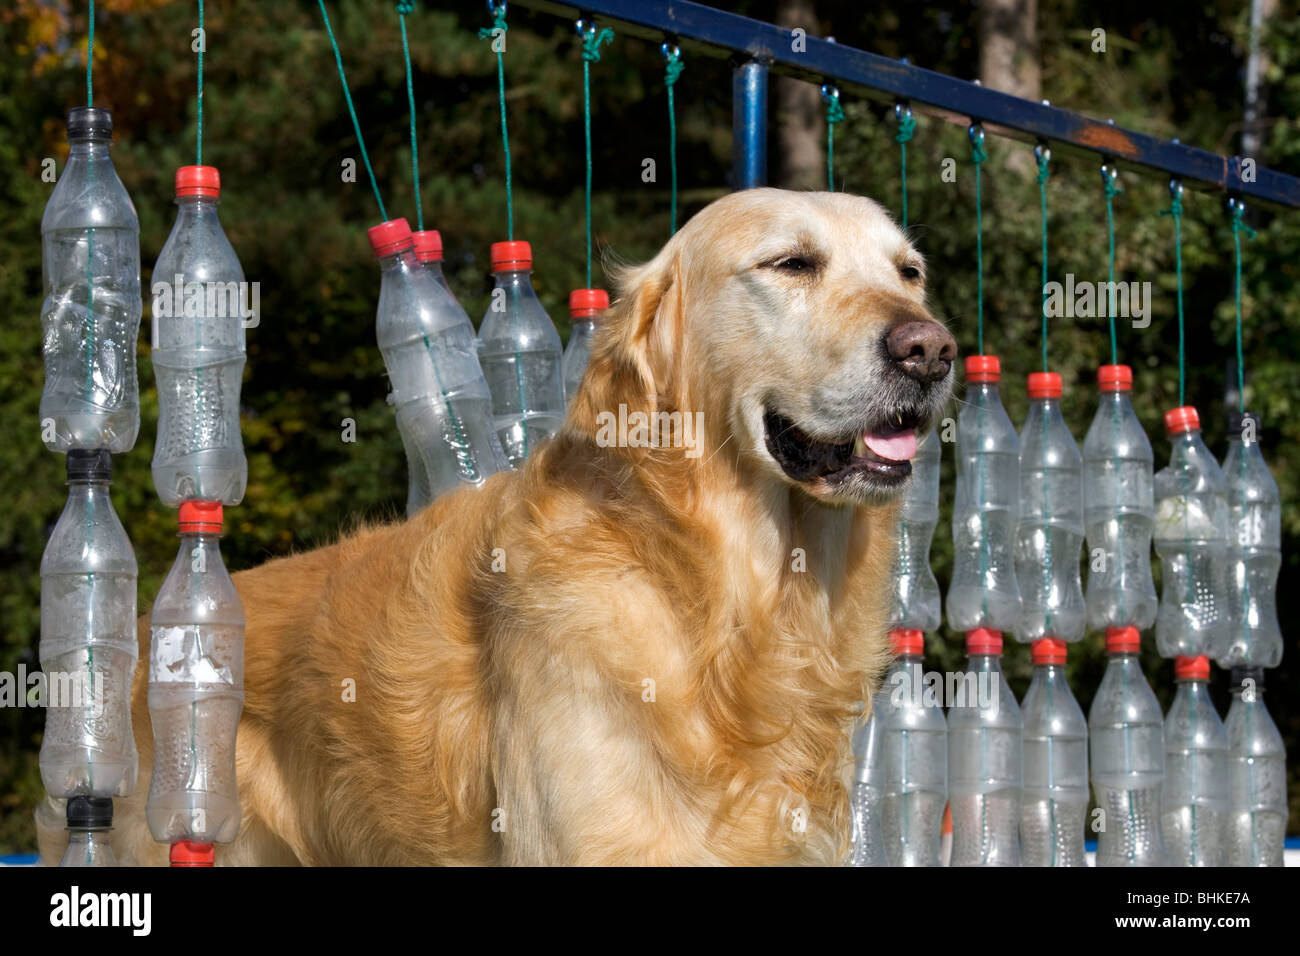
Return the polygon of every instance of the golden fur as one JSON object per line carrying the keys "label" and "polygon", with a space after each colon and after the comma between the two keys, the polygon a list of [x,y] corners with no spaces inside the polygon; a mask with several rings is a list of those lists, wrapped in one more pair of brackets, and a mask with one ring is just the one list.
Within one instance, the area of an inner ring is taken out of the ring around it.
{"label": "golden fur", "polygon": [[[897,495],[850,501],[786,478],[763,448],[758,398],[771,392],[813,420],[823,411],[799,404],[828,381],[873,385],[868,355],[898,315],[926,318],[923,287],[899,278],[900,262],[920,263],[903,235],[876,204],[855,196],[758,189],[729,195],[698,214],[647,264],[627,270],[561,434],[537,449],[522,469],[445,496],[406,522],[363,530],[329,546],[234,575],[247,614],[245,702],[236,748],[243,830],[216,858],[229,864],[748,864],[837,862],[849,845],[850,725],[887,659],[884,618]],[[140,785],[118,804],[114,844],[125,863],[166,863],[168,849],[153,842],[143,821],[152,746],[147,699],[148,617],[140,619],[133,716],[140,754]],[[701,411],[700,455],[690,458],[679,448],[604,448],[596,441],[601,411]],[[792,247],[826,256],[819,279],[779,276],[756,265]],[[49,804],[38,812],[46,861],[57,860],[65,838],[60,814]],[[343,700],[347,679],[356,681],[355,703]]]}

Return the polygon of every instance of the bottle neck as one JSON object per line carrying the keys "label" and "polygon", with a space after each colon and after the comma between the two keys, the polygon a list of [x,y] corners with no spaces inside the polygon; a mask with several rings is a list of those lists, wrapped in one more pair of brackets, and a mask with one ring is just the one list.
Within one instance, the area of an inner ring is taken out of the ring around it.
{"label": "bottle neck", "polygon": [[178,210],[178,218],[183,220],[196,218],[208,215],[216,215],[220,197],[200,196],[178,196],[175,200]]}
{"label": "bottle neck", "polygon": [[109,157],[111,142],[111,137],[88,137],[69,140],[69,160],[84,160],[105,159]]}
{"label": "bottle neck", "polygon": [[520,269],[518,270],[510,270],[498,271],[494,273],[497,287],[506,287],[511,286],[531,288],[531,269]]}
{"label": "bottle neck", "polygon": [[106,479],[72,479],[67,482],[69,489],[68,495],[69,499],[73,498],[84,499],[103,497],[107,495],[110,482]]}
{"label": "bottle neck", "polygon": [[990,653],[973,653],[969,655],[969,665],[971,671],[978,671],[1001,672],[1001,655]]}
{"label": "bottle neck", "polygon": [[422,260],[423,267],[438,280],[443,280],[444,276],[442,261],[441,259]]}
{"label": "bottle neck", "polygon": [[408,270],[413,269],[420,265],[419,261],[415,255],[413,245],[379,256],[379,262],[382,273],[388,274],[404,268]]}

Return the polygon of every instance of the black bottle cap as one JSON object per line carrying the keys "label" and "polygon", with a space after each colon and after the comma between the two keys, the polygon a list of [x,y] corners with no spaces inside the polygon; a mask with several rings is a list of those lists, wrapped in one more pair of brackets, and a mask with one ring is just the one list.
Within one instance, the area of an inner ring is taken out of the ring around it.
{"label": "black bottle cap", "polygon": [[67,803],[66,818],[68,829],[105,829],[113,827],[113,803],[112,798],[77,796],[69,799]]}
{"label": "black bottle cap", "polygon": [[1264,669],[1260,667],[1250,667],[1243,666],[1230,668],[1230,689],[1241,689],[1245,681],[1250,680],[1256,688],[1264,688]]}
{"label": "black bottle cap", "polygon": [[111,138],[113,129],[112,115],[108,110],[98,107],[78,107],[69,110],[67,117],[67,131],[68,139],[101,138]]}
{"label": "black bottle cap", "polygon": [[1250,411],[1239,411],[1233,410],[1228,413],[1228,439],[1241,439],[1246,427],[1246,423],[1250,422],[1252,434],[1257,439],[1260,428],[1260,422],[1257,414]]}
{"label": "black bottle cap", "polygon": [[106,449],[71,449],[67,454],[67,481],[76,481],[111,480],[112,472],[112,454]]}

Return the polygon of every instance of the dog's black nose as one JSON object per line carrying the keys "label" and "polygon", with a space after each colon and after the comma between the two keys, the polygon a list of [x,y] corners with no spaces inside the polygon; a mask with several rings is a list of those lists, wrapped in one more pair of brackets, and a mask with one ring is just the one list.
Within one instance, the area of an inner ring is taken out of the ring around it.
{"label": "dog's black nose", "polygon": [[918,381],[926,383],[937,381],[947,376],[957,355],[957,348],[954,338],[940,325],[933,321],[908,320],[895,325],[888,333],[886,339],[886,349],[890,359],[907,375]]}

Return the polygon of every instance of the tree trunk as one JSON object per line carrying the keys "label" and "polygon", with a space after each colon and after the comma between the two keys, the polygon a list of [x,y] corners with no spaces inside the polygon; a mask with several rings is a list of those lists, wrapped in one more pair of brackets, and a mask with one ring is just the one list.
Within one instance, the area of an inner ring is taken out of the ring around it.
{"label": "tree trunk", "polygon": [[[1042,99],[1041,61],[1037,27],[1037,0],[980,0],[978,23],[979,59],[979,77],[982,85],[1036,102]],[[1003,159],[1007,168],[1023,173],[1034,171],[1035,165],[1031,150],[1014,148],[1003,152]]]}
{"label": "tree trunk", "polygon": [[[774,185],[795,189],[826,189],[824,108],[821,102],[819,88],[814,84],[784,76],[774,76],[772,80],[775,109],[777,153],[775,165],[777,176]],[[775,20],[776,24],[787,29],[802,28],[810,36],[818,36],[818,23],[813,0],[780,0]]]}

